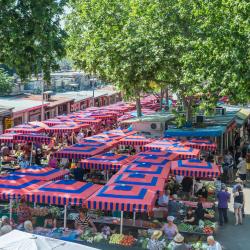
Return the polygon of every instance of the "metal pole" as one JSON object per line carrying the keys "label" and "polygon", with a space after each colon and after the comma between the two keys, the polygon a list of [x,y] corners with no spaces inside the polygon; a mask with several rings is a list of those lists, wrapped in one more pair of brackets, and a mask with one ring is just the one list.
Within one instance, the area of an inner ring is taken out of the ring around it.
{"label": "metal pole", "polygon": [[94,84],[93,82],[93,86],[92,89],[93,87],[92,92],[93,90],[92,97],[92,105],[94,108],[95,104],[95,93]]}
{"label": "metal pole", "polygon": [[120,234],[124,233],[123,232],[123,211],[121,211],[121,215],[120,228]]}
{"label": "metal pole", "polygon": [[42,101],[41,116],[41,121],[43,121],[45,119],[44,114],[44,84],[43,75],[43,71],[42,73]]}
{"label": "metal pole", "polygon": [[64,229],[66,229],[67,223],[67,205],[64,205]]}
{"label": "metal pole", "polygon": [[30,166],[32,164],[32,160],[33,148],[33,143],[32,141],[31,147],[30,160]]}
{"label": "metal pole", "polygon": [[221,154],[223,154],[223,140],[224,142],[223,133],[221,136]]}
{"label": "metal pole", "polygon": [[12,220],[12,213],[13,215],[12,206],[12,200],[13,202],[12,198],[10,198],[9,203],[9,212],[10,216],[9,214],[10,218],[10,223]]}
{"label": "metal pole", "polygon": [[135,210],[133,213],[133,226],[135,226],[136,214]]}

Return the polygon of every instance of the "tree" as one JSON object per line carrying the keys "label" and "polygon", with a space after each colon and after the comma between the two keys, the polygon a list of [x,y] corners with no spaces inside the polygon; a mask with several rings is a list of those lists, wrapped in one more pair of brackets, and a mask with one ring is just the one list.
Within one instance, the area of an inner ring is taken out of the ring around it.
{"label": "tree", "polygon": [[29,0],[24,1],[6,0],[0,1],[0,62],[5,64],[14,69],[23,81],[33,73],[37,74],[43,70],[45,82],[50,82],[50,71],[58,68],[57,61],[65,55],[64,46],[64,41],[65,33],[62,29],[60,24],[61,16],[64,10],[65,0],[41,0],[37,1]]}
{"label": "tree", "polygon": [[11,92],[13,84],[13,80],[4,70],[0,68],[0,94],[1,96],[9,94]]}

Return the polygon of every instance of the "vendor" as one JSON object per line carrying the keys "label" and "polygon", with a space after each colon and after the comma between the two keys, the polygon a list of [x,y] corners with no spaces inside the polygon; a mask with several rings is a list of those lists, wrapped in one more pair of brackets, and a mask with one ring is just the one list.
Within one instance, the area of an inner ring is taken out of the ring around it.
{"label": "vendor", "polygon": [[23,223],[28,220],[32,220],[32,216],[30,207],[27,204],[24,198],[23,197],[20,201],[17,211],[17,215],[18,219],[19,227],[23,227]]}
{"label": "vendor", "polygon": [[54,218],[53,218],[52,214],[48,214],[48,215],[44,222],[44,228],[51,229],[56,228],[57,226],[57,220]]}
{"label": "vendor", "polygon": [[190,206],[187,211],[186,218],[185,216],[184,222],[189,224],[194,225],[195,223],[195,215],[193,210]]}
{"label": "vendor", "polygon": [[208,192],[205,186],[203,185],[201,189],[197,191],[199,192],[196,193],[196,197],[197,195],[200,199],[201,198],[207,199],[208,195]]}
{"label": "vendor", "polygon": [[174,223],[174,217],[172,216],[168,216],[167,218],[167,222],[162,228],[163,232],[164,232],[168,239],[168,240],[172,240],[178,232],[178,228],[177,227]]}
{"label": "vendor", "polygon": [[87,210],[82,208],[82,209],[79,210],[79,215],[76,217],[75,222],[75,229],[79,230],[83,232],[90,226],[91,226],[94,232],[97,232],[97,230],[93,222],[89,216],[87,214]]}
{"label": "vendor", "polygon": [[33,226],[31,221],[28,220],[24,222],[24,231],[29,233],[33,233]]}
{"label": "vendor", "polygon": [[211,217],[206,211],[203,207],[202,202],[200,201],[198,201],[196,210],[195,211],[195,218],[196,224],[198,224],[200,220],[204,220],[204,218],[210,219]]}
{"label": "vendor", "polygon": [[158,203],[158,204],[160,207],[164,207],[168,206],[169,199],[170,195],[170,190],[165,190],[165,194],[164,192],[163,194],[159,196]]}

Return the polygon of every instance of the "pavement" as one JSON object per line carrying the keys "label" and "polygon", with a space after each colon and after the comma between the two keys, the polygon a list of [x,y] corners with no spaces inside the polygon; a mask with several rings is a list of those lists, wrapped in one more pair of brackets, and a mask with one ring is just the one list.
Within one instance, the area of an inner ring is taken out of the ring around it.
{"label": "pavement", "polygon": [[[250,185],[249,182],[246,188],[244,188],[245,204],[245,212],[246,216],[243,220],[243,225],[241,225],[235,226],[235,220],[233,212],[233,197],[231,197],[231,201],[230,202],[228,215],[229,217],[229,222],[226,226],[219,227],[217,234],[215,236],[216,240],[222,244],[223,250],[250,250]],[[231,188],[229,188],[230,193],[232,194]]]}

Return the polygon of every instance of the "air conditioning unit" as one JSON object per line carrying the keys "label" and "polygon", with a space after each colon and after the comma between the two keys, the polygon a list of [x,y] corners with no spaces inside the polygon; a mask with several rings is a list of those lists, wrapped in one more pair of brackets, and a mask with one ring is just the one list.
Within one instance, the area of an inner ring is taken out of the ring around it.
{"label": "air conditioning unit", "polygon": [[153,130],[162,130],[162,124],[160,123],[151,123],[150,125],[150,129]]}
{"label": "air conditioning unit", "polygon": [[205,116],[203,115],[197,115],[196,118],[196,123],[200,124],[204,122],[205,118]]}

